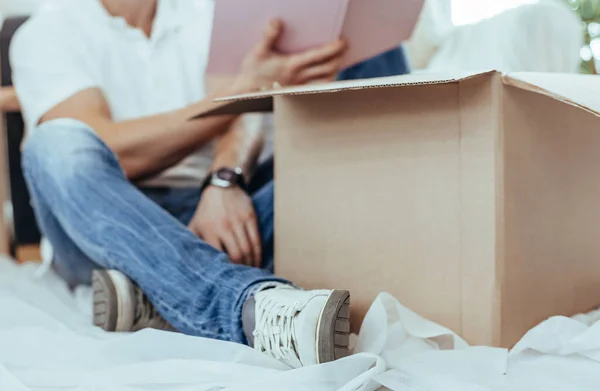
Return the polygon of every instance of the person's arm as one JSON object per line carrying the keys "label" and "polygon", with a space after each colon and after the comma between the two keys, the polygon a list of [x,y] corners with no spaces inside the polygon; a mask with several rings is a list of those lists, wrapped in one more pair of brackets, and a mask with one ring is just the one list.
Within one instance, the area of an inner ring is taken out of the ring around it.
{"label": "person's arm", "polygon": [[[204,190],[198,208],[189,226],[193,232],[215,248],[226,251],[233,263],[241,263],[251,266],[260,267],[262,260],[262,250],[257,218],[250,196],[238,187],[224,189],[210,186]],[[258,156],[257,140],[247,134],[232,130],[226,134],[217,146],[216,157],[212,168],[226,167],[230,168],[241,167],[246,173],[250,172],[249,166],[254,163]],[[278,73],[278,77],[269,79],[267,85],[277,81],[280,85],[299,84],[322,81],[327,82],[334,79],[339,71],[343,45],[338,53],[325,55],[321,63],[312,62],[313,66],[302,70],[296,62],[307,54],[302,54],[287,64],[288,69]],[[246,59],[245,66],[252,67],[252,63],[273,56],[273,52],[259,45]],[[250,129],[262,130],[263,120],[260,118],[245,116],[246,132]],[[281,25],[272,25],[273,31],[281,31]]]}
{"label": "person's arm", "polygon": [[[250,178],[255,164],[262,150],[264,143],[264,114],[259,113],[243,114],[231,123],[228,130],[216,139],[213,162],[210,171],[214,172],[222,168],[241,168],[247,182]],[[233,79],[226,77],[208,77],[206,87],[209,92],[223,90],[227,86],[233,83]]]}
{"label": "person's arm", "polygon": [[235,121],[228,131],[221,136],[217,141],[215,145],[215,154],[211,169],[211,173],[221,168],[241,168],[246,181],[249,181],[257,161],[262,151],[264,144],[263,121],[262,116],[258,115],[246,114]]}
{"label": "person's arm", "polygon": [[17,97],[15,89],[12,87],[0,87],[0,111],[5,112],[18,112],[21,110],[20,103]]}
{"label": "person's arm", "polygon": [[[204,190],[196,212],[189,226],[192,231],[212,246],[220,250],[226,250],[233,262],[241,262],[260,268],[262,257],[261,240],[256,215],[251,198],[240,186],[226,189],[210,186]],[[236,121],[229,131],[222,136],[218,141],[215,148],[215,158],[212,165],[212,172],[222,168],[241,168],[248,182],[256,162],[261,152],[264,140],[263,135],[263,117],[259,114],[247,114]]]}
{"label": "person's arm", "polygon": [[[59,118],[71,118],[79,120],[90,126],[116,154],[124,171],[131,180],[150,176],[174,165],[207,142],[226,131],[236,117],[232,116],[225,116],[189,121],[195,114],[205,111],[216,105],[212,100],[213,96],[182,109],[166,113],[139,119],[117,122],[113,121],[107,102],[100,89],[92,88],[77,93],[54,107],[42,117],[40,123]],[[232,85],[222,91],[221,95],[237,94],[252,91],[251,87],[238,87]]]}
{"label": "person's arm", "polygon": [[[118,122],[113,121],[108,103],[99,88],[89,87],[78,90],[55,104],[42,115],[39,123],[58,118],[73,118],[89,124],[117,155],[124,171],[130,179],[137,179],[153,175],[177,163],[204,144],[227,130],[236,117],[226,116],[188,121],[196,114],[214,107],[213,96],[182,109],[163,114],[133,120]],[[296,85],[327,78],[338,70],[345,44],[339,41],[300,53],[290,55],[278,53],[274,48],[283,30],[282,22],[273,22],[266,28],[263,40],[252,49],[245,59],[239,75],[217,95],[233,95],[271,87],[276,82],[282,85]],[[29,79],[50,80],[59,88],[73,84],[73,78],[82,86],[93,85],[88,76],[70,63],[53,68],[64,80],[63,84],[53,74],[35,73],[35,66],[44,66],[20,41],[20,50],[16,51],[19,67],[19,79],[25,82]],[[35,107],[37,86],[29,81],[33,88],[28,94]],[[78,70],[75,74],[64,73],[63,68]],[[68,48],[62,47],[67,57]]]}

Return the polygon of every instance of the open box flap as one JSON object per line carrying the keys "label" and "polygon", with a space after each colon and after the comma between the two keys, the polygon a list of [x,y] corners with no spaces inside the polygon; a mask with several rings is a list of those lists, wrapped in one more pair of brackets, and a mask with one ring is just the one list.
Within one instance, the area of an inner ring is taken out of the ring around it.
{"label": "open box flap", "polygon": [[192,119],[203,118],[218,115],[242,114],[252,112],[271,112],[273,108],[273,97],[278,96],[301,95],[309,95],[327,93],[332,93],[351,90],[414,86],[419,85],[431,85],[456,83],[465,80],[495,73],[497,71],[484,71],[482,72],[423,73],[417,73],[399,76],[338,82],[290,87],[241,95],[219,98],[214,101],[222,103],[217,107],[194,116]]}
{"label": "open box flap", "polygon": [[596,115],[600,117],[600,78],[596,75],[565,74],[547,73],[511,73],[503,77],[504,84],[514,86],[514,87],[548,96],[555,99],[580,108]]}

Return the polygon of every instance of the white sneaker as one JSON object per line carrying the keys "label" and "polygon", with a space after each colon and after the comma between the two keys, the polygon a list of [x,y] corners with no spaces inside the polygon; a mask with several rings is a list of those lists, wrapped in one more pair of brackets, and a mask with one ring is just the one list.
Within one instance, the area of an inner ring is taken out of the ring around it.
{"label": "white sneaker", "polygon": [[174,330],[171,326],[161,317],[142,290],[121,272],[114,270],[99,270],[93,272],[92,279],[93,291],[94,325],[111,332],[129,332],[136,331],[146,328],[151,328],[163,330]]}
{"label": "white sneaker", "polygon": [[333,361],[349,355],[349,339],[350,329],[349,312],[350,296],[349,291],[329,290],[305,291],[286,286],[280,286],[261,291],[255,295],[256,307],[256,324],[254,334],[254,346],[257,350],[268,354],[294,368]]}

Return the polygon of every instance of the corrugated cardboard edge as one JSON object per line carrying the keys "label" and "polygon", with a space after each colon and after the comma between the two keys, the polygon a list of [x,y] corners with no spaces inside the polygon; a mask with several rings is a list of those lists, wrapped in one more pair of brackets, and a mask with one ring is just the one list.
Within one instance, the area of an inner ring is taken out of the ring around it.
{"label": "corrugated cardboard edge", "polygon": [[503,283],[502,268],[502,246],[497,244],[503,242],[503,174],[501,142],[503,123],[503,94],[502,73],[496,73],[486,77],[463,81],[459,83],[458,93],[460,175],[460,225],[461,255],[460,261],[461,275],[461,335],[468,336],[471,343],[500,346],[502,334],[501,325],[501,309],[502,298],[500,285]]}
{"label": "corrugated cardboard edge", "polygon": [[194,116],[189,120],[204,118],[219,115],[232,115],[253,112],[271,112],[273,108],[273,97],[287,96],[310,95],[368,89],[391,88],[398,88],[425,85],[432,85],[451,84],[496,73],[495,69],[481,72],[464,73],[457,77],[445,77],[435,78],[435,75],[423,74],[423,78],[428,80],[419,80],[418,76],[412,75],[413,81],[401,76],[330,83],[326,84],[305,86],[290,87],[241,95],[226,97],[215,99],[216,103],[222,104],[217,107]]}
{"label": "corrugated cardboard edge", "polygon": [[341,81],[324,84],[288,87],[276,89],[215,99],[215,102],[230,102],[242,100],[251,100],[279,96],[302,95],[308,95],[326,93],[333,93],[352,90],[387,88],[393,88],[409,86],[444,84],[453,83],[497,72],[487,70],[482,72],[462,72],[452,76],[447,76],[444,74],[430,74],[426,73],[368,79],[364,79],[349,81]]}
{"label": "corrugated cardboard edge", "polygon": [[505,74],[507,75],[503,75],[503,84],[517,88],[523,90],[532,92],[549,97],[556,100],[583,110],[596,116],[600,118],[600,112],[580,103],[561,95],[531,83],[513,77],[509,74]]}

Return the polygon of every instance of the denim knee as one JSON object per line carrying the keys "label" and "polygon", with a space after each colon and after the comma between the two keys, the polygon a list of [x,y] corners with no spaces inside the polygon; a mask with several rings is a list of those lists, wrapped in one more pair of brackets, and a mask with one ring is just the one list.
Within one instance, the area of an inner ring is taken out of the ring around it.
{"label": "denim knee", "polygon": [[84,177],[89,178],[109,167],[114,168],[119,166],[116,156],[111,151],[89,126],[79,121],[68,119],[57,119],[45,123],[34,129],[28,137],[24,145],[22,156],[22,163],[24,174],[31,186],[36,184],[35,177],[42,174],[46,179],[51,178],[62,186],[68,186],[73,183],[72,179]]}

